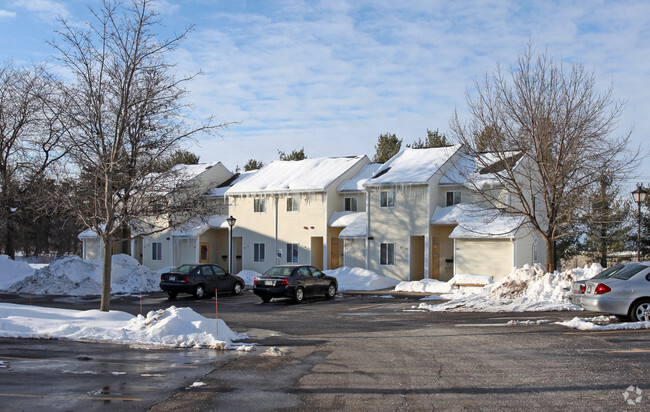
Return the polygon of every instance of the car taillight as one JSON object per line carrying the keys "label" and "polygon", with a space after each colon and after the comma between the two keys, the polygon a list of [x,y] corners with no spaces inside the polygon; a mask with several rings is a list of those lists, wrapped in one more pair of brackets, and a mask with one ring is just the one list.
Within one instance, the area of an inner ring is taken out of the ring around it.
{"label": "car taillight", "polygon": [[258,278],[256,278],[258,277],[254,278],[254,285],[257,285],[258,283]]}
{"label": "car taillight", "polygon": [[161,274],[160,279],[162,282],[164,279],[164,275]]}
{"label": "car taillight", "polygon": [[282,280],[282,284],[283,286],[285,285],[289,285],[289,280],[287,278],[283,278]]}
{"label": "car taillight", "polygon": [[611,288],[605,284],[599,283],[596,287],[594,293],[596,295],[603,294],[607,293],[611,291]]}
{"label": "car taillight", "polygon": [[579,288],[579,292],[580,294],[584,294],[586,290],[586,286],[585,284],[581,284]]}
{"label": "car taillight", "polygon": [[187,276],[183,276],[182,281],[186,283],[190,283],[190,281],[188,277]]}

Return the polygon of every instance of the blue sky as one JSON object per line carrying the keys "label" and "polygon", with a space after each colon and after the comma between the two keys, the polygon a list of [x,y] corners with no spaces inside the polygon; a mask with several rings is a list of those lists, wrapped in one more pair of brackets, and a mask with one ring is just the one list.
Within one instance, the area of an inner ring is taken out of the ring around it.
{"label": "blue sky", "polygon": [[[650,130],[650,2],[646,1],[374,1],[304,1],[284,0],[246,1],[168,0],[157,3],[166,30],[177,31],[193,23],[195,29],[171,57],[181,75],[203,70],[203,74],[188,86],[198,119],[213,113],[218,120],[240,122],[223,131],[221,137],[202,138],[189,149],[200,155],[202,161],[220,161],[232,169],[252,158],[267,162],[277,159],[277,150],[286,152],[303,147],[309,157],[373,154],[378,135],[391,131],[408,143],[426,136],[427,128],[447,133],[451,116],[456,109],[463,120],[467,118],[465,95],[477,77],[494,70],[496,63],[510,65],[530,40],[538,50],[546,49],[556,60],[571,63],[581,59],[587,68],[595,70],[599,88],[605,89],[613,82],[615,98],[628,101],[617,132],[633,131],[633,143],[648,154]],[[78,24],[90,18],[86,4],[99,5],[98,0],[1,0],[0,5],[0,59],[11,58],[17,63],[50,60],[53,51],[45,42],[54,38],[58,15]],[[645,161],[636,180],[650,184],[650,161]]]}

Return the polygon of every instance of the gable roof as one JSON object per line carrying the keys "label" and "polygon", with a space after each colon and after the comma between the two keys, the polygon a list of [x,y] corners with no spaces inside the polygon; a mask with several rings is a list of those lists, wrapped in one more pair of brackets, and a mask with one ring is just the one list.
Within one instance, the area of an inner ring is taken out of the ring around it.
{"label": "gable roof", "polygon": [[338,193],[351,192],[360,192],[364,191],[363,185],[370,179],[374,176],[377,171],[382,165],[381,163],[371,163],[363,167],[359,173],[352,178],[345,181],[340,184],[337,189]]}
{"label": "gable roof", "polygon": [[506,164],[516,168],[523,157],[523,153],[514,151],[504,153],[501,157],[495,153],[482,153],[474,157],[467,155],[462,156],[447,172],[440,180],[440,185],[463,185],[469,187],[476,187],[480,189],[489,186],[494,186],[499,184],[499,180],[496,174],[505,170]]}
{"label": "gable roof", "polygon": [[354,166],[362,161],[370,162],[364,154],[363,156],[332,158],[326,157],[307,159],[296,161],[274,161],[264,166],[254,174],[236,183],[226,191],[226,195],[268,194],[275,193],[300,192],[316,192],[323,191]]}
{"label": "gable roof", "polygon": [[364,184],[364,187],[397,184],[426,184],[439,170],[462,146],[461,144],[452,146],[423,149],[419,149],[405,148],[378,169],[373,177]]}
{"label": "gable roof", "polygon": [[484,209],[475,205],[467,204],[457,204],[457,205],[446,207],[437,207],[432,216],[430,224],[435,225],[457,225],[448,237],[453,238],[484,239],[510,239],[515,238],[519,229],[525,223],[525,218],[521,216],[517,216],[507,215],[496,209]]}
{"label": "gable roof", "polygon": [[259,170],[252,170],[234,174],[230,179],[229,179],[218,186],[210,190],[207,195],[209,197],[224,197],[225,193],[234,185],[254,174]]}

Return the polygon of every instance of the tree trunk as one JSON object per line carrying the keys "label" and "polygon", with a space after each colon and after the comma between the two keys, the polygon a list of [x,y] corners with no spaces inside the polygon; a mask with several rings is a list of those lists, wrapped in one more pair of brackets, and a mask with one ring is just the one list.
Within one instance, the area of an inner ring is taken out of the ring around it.
{"label": "tree trunk", "polygon": [[102,278],[102,291],[101,296],[100,311],[107,312],[110,310],[111,284],[112,256],[113,241],[111,236],[107,236],[103,241],[103,249],[104,253],[103,257]]}
{"label": "tree trunk", "polygon": [[545,238],[546,246],[546,261],[545,270],[547,273],[551,273],[555,272],[556,268],[556,248],[555,241],[549,238]]}
{"label": "tree trunk", "polygon": [[14,244],[15,236],[15,228],[13,219],[10,212],[7,218],[6,222],[5,245],[5,254],[9,256],[11,259],[15,259],[15,242]]}

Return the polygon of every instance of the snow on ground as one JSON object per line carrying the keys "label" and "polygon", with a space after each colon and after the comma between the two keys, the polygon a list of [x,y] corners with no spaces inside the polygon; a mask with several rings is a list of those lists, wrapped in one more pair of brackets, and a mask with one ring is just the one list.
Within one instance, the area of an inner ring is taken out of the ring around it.
{"label": "snow on ground", "polygon": [[571,321],[557,322],[557,324],[582,331],[600,331],[623,330],[627,330],[650,329],[650,322],[630,322],[616,323],[616,317],[612,316],[601,316],[603,315],[591,318],[574,317]]}
{"label": "snow on ground", "polygon": [[145,316],[140,315],[136,316],[120,311],[102,312],[98,310],[81,311],[4,303],[0,303],[0,337],[55,339],[65,339],[92,342],[104,342],[163,347],[217,348],[221,349],[234,348],[232,341],[246,339],[246,335],[234,333],[222,320],[208,319],[188,308],[171,307],[150,312]]}
{"label": "snow on ground", "polygon": [[255,285],[254,284],[254,278],[260,276],[261,276],[261,274],[255,271],[249,270],[244,270],[238,273],[237,272],[237,276],[241,277],[244,281],[246,285],[251,286]]}
{"label": "snow on ground", "polygon": [[339,290],[377,290],[391,288],[400,283],[397,280],[387,277],[379,275],[371,271],[359,268],[342,267],[334,270],[328,270],[322,271],[327,275],[335,277],[337,280]]}
{"label": "snow on ground", "polygon": [[414,292],[438,294],[442,294],[451,293],[454,286],[457,285],[487,285],[493,283],[493,278],[490,276],[485,276],[466,274],[460,274],[455,276],[450,280],[446,282],[433,279],[425,279],[418,281],[404,281],[399,283],[395,288],[396,291]]}
{"label": "snow on ground", "polygon": [[[27,293],[45,295],[68,295],[73,296],[96,295],[101,294],[102,275],[102,260],[83,260],[76,256],[59,259],[49,265],[36,270],[21,262],[14,262],[6,256],[0,256],[0,290],[18,293]],[[127,255],[121,254],[113,256],[112,262],[111,289],[112,293],[124,294],[141,292],[159,291],[160,274],[139,264],[135,259]]]}
{"label": "snow on ground", "polygon": [[589,279],[601,271],[602,267],[598,264],[593,264],[588,267],[572,269],[562,272],[546,273],[540,265],[531,266],[527,265],[519,269],[515,269],[507,276],[500,280],[472,293],[467,293],[455,291],[447,296],[450,300],[440,304],[433,304],[421,303],[418,308],[433,311],[473,311],[496,312],[544,311],[563,310],[581,310],[583,309],[570,303],[568,299],[569,290],[572,282],[578,280]]}

